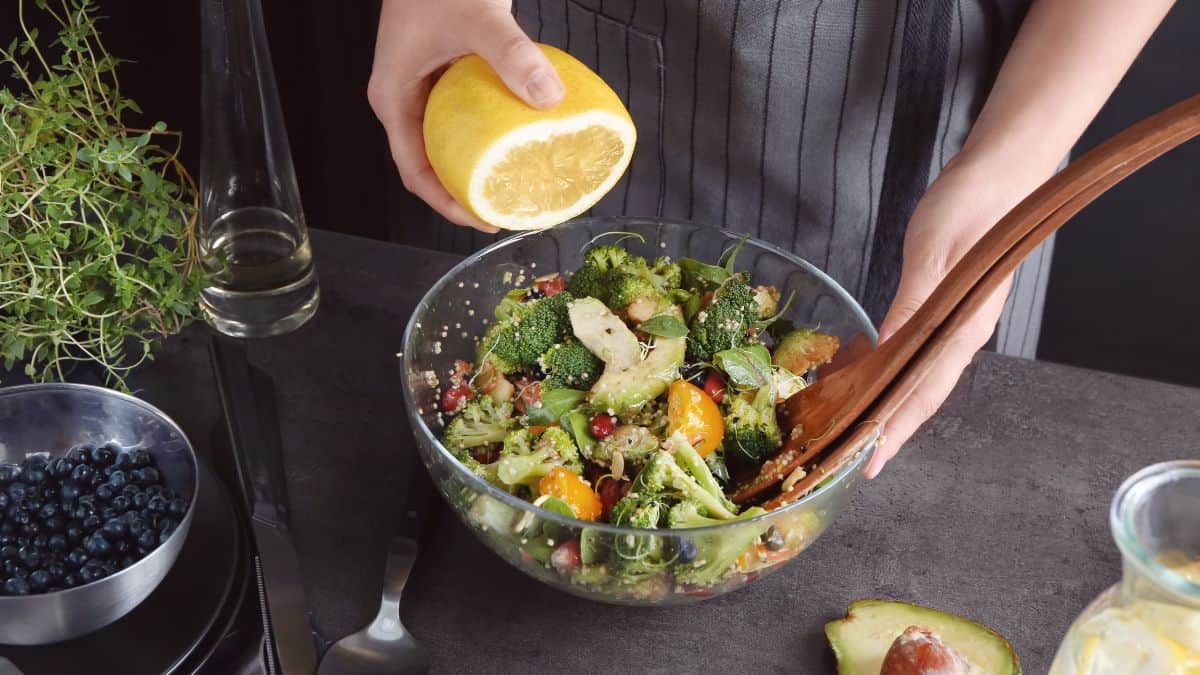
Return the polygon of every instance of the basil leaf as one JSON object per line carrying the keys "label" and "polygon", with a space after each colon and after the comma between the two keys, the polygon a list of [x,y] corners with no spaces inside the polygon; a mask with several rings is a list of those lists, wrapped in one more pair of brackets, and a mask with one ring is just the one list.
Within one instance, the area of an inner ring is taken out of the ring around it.
{"label": "basil leaf", "polygon": [[540,405],[532,406],[526,411],[526,420],[529,425],[547,425],[559,421],[562,415],[581,403],[586,398],[586,392],[572,389],[550,389],[542,392]]}
{"label": "basil leaf", "polygon": [[714,355],[714,362],[728,377],[732,382],[740,386],[758,388],[766,386],[771,382],[772,372],[770,355],[766,347],[760,344],[725,350],[718,352]]}
{"label": "basil leaf", "polygon": [[640,324],[637,329],[652,335],[668,338],[678,338],[686,336],[688,332],[687,326],[680,320],[674,316],[664,314],[655,316]]}
{"label": "basil leaf", "polygon": [[730,249],[722,256],[723,266],[724,271],[729,275],[733,274],[734,263],[737,256],[749,237],[745,235]]}
{"label": "basil leaf", "polygon": [[731,274],[721,267],[711,265],[689,258],[681,258],[678,262],[686,286],[696,288],[712,286],[720,286]]}
{"label": "basil leaf", "polygon": [[690,323],[700,310],[701,300],[701,295],[693,293],[683,302],[683,310],[686,321]]}

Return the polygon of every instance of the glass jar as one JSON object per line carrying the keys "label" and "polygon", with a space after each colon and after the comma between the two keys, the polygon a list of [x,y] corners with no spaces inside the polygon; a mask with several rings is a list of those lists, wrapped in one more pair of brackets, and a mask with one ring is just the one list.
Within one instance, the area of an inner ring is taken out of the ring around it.
{"label": "glass jar", "polygon": [[1056,655],[1050,675],[1195,675],[1200,672],[1200,461],[1192,460],[1155,464],[1134,474],[1119,488],[1110,510],[1110,528],[1123,558],[1123,579],[1096,598],[1072,624]]}

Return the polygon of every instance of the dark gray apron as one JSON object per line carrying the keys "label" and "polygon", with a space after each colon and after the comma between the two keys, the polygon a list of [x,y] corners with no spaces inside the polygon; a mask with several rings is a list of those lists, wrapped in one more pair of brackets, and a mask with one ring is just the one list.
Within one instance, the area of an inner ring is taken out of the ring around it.
{"label": "dark gray apron", "polygon": [[[782,245],[822,268],[863,302],[876,322],[882,318],[898,283],[904,229],[918,198],[940,169],[961,148],[1016,24],[987,0],[515,0],[514,11],[521,25],[537,40],[563,48],[597,71],[624,98],[638,127],[639,143],[627,175],[592,211],[597,215],[623,214],[680,218],[735,229]],[[1033,356],[1050,258],[1049,245],[1023,266],[994,343],[1001,352]],[[479,247],[491,238],[462,230],[449,233],[448,248]]]}

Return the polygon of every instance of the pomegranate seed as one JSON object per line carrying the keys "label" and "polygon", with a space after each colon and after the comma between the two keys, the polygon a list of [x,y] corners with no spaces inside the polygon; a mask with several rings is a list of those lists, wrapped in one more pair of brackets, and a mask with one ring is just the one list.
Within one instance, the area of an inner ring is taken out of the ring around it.
{"label": "pomegranate seed", "polygon": [[599,482],[597,486],[597,493],[601,501],[602,507],[602,519],[608,522],[613,506],[627,494],[631,486],[631,482],[627,480],[618,480],[608,477]]}
{"label": "pomegranate seed", "polygon": [[590,432],[592,436],[598,439],[603,439],[608,437],[613,431],[615,427],[615,421],[614,417],[605,413],[594,415],[590,422]]}
{"label": "pomegranate seed", "polygon": [[539,291],[546,297],[552,297],[564,291],[565,290],[566,282],[564,278],[560,276],[556,276],[550,279],[540,280],[535,283],[535,288]]}
{"label": "pomegranate seed", "polygon": [[720,403],[723,399],[725,391],[725,382],[720,374],[715,370],[709,370],[703,383],[703,389],[708,396],[715,402]]}
{"label": "pomegranate seed", "polygon": [[457,412],[466,402],[472,398],[472,394],[468,386],[464,383],[447,389],[443,393],[441,399],[441,409],[445,412],[450,413]]}
{"label": "pomegranate seed", "polygon": [[559,573],[567,573],[580,568],[582,565],[579,541],[574,540],[569,540],[561,544],[555,549],[551,555],[551,564]]}

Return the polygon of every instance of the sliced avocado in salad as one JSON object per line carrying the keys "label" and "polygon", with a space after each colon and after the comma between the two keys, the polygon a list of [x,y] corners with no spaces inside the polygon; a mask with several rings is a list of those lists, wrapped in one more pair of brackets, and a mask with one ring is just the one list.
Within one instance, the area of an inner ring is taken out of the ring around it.
{"label": "sliced avocado in salad", "polygon": [[966,659],[970,667],[970,672],[991,675],[1021,675],[1021,667],[1014,649],[1006,639],[983,625],[952,614],[903,602],[874,599],[854,601],[849,607],[846,617],[826,624],[825,633],[836,656],[839,675],[879,675],[885,656],[895,639],[911,626],[917,626],[930,630]]}
{"label": "sliced avocado in salad", "polygon": [[635,335],[629,327],[601,301],[590,297],[572,301],[568,306],[568,314],[574,336],[590,351],[610,368],[623,369],[633,366],[641,359],[641,347]]}
{"label": "sliced avocado in salad", "polygon": [[658,338],[646,358],[625,369],[607,368],[589,392],[589,402],[598,409],[621,414],[640,409],[648,402],[657,398],[667,391],[668,386],[677,379],[686,354],[686,340],[682,338]]}

